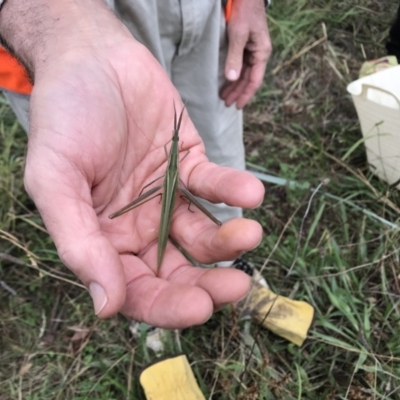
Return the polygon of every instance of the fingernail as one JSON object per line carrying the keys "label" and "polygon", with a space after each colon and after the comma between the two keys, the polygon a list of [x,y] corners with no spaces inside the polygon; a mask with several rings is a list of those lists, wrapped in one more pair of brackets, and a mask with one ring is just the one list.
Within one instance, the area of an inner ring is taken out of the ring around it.
{"label": "fingernail", "polygon": [[230,69],[227,73],[227,79],[231,81],[234,81],[238,79],[238,75],[236,71],[234,69]]}
{"label": "fingernail", "polygon": [[95,314],[98,315],[102,310],[105,306],[107,304],[108,300],[105,290],[98,283],[92,282],[89,286],[89,292],[92,298],[94,305]]}

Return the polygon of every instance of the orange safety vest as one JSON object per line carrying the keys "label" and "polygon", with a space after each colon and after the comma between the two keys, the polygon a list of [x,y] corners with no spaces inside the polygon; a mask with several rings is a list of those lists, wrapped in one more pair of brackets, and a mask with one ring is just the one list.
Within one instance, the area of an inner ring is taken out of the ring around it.
{"label": "orange safety vest", "polygon": [[18,93],[27,95],[31,93],[33,87],[29,80],[28,75],[24,67],[9,53],[2,47],[0,45],[0,88],[1,88]]}

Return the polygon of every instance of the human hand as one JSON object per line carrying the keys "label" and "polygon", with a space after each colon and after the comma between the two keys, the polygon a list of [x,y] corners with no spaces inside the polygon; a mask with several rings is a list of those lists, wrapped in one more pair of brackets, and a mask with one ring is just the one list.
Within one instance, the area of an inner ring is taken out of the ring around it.
{"label": "human hand", "polygon": [[[97,10],[84,15],[96,15],[97,27],[86,30],[78,42],[75,37],[72,43],[62,43],[69,35],[58,36],[57,45],[43,64],[35,60],[35,84],[31,102],[31,126],[25,175],[26,189],[34,201],[57,248],[61,259],[82,281],[89,290],[93,299],[96,313],[103,319],[119,311],[131,318],[166,328],[180,328],[202,323],[209,318],[214,309],[243,297],[249,289],[249,278],[241,272],[231,269],[206,270],[193,267],[172,244],[168,244],[160,275],[156,276],[157,240],[160,216],[160,203],[155,199],[115,220],[109,220],[108,215],[136,197],[143,186],[165,172],[166,163],[163,145],[172,137],[174,100],[179,111],[181,105],[179,95],[158,63],[145,48],[133,39],[114,17],[103,15]],[[220,167],[207,161],[202,143],[192,123],[185,113],[180,133],[181,141],[191,154],[180,164],[180,176],[193,193],[208,200],[248,208],[255,207],[262,201],[264,190],[260,182],[247,173]],[[199,211],[188,212],[186,203],[177,198],[170,235],[197,260],[206,263],[235,258],[243,252],[254,248],[261,239],[261,228],[255,221],[236,219],[218,227]],[[114,33],[103,33],[104,25]]]}
{"label": "human hand", "polygon": [[239,109],[243,108],[250,100],[262,84],[267,62],[272,49],[267,25],[263,0],[235,0],[232,4],[232,11],[231,16],[227,24],[228,42],[228,52],[225,64],[225,77],[229,82],[222,90],[220,95],[228,107],[236,102],[236,107]]}

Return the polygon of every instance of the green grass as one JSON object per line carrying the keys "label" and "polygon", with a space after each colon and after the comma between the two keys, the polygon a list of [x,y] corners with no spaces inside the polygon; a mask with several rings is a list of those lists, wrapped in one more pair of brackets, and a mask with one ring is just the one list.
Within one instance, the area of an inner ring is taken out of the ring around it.
{"label": "green grass", "polygon": [[[357,116],[346,90],[347,83],[356,78],[365,54],[368,60],[385,55],[384,45],[396,5],[389,1],[359,0],[350,1],[282,0],[274,3],[268,20],[274,47],[264,85],[246,112],[245,139],[248,161],[262,172],[293,180],[315,189],[326,177],[330,181],[315,194],[301,236],[300,227],[313,190],[299,187],[291,188],[266,183],[266,197],[263,206],[247,215],[261,221],[265,233],[263,243],[247,256],[263,273],[273,290],[295,299],[308,301],[316,308],[315,320],[306,343],[300,349],[258,326],[240,321],[230,307],[216,314],[205,325],[179,332],[180,346],[172,332],[166,344],[166,356],[184,351],[192,365],[195,375],[207,399],[400,399],[400,302],[399,231],[384,223],[399,224],[400,195],[370,174],[362,143],[354,147],[361,137]],[[128,324],[122,316],[101,322],[94,317],[90,297],[60,262],[33,204],[24,192],[22,176],[27,138],[4,103],[0,103],[0,254],[0,277],[15,293],[0,287],[0,400],[19,399],[144,399],[138,380],[141,370],[158,358],[143,345],[145,339],[135,340],[128,333]],[[251,344],[256,342],[242,386],[237,385]],[[315,45],[326,29],[327,39]],[[286,275],[294,261],[291,275]]]}

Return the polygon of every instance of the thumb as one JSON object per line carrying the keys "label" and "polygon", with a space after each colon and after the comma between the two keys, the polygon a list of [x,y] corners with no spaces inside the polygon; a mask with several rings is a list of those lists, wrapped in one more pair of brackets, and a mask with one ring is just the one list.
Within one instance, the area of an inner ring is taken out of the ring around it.
{"label": "thumb", "polygon": [[228,51],[225,66],[225,76],[227,80],[232,81],[236,81],[240,76],[243,64],[244,49],[246,45],[248,38],[247,31],[238,27],[231,27],[231,29],[228,24]]}
{"label": "thumb", "polygon": [[88,290],[92,298],[95,314],[102,318],[107,318],[117,313],[125,303],[126,289],[125,275],[119,255],[107,238],[102,234],[97,216],[91,204],[84,200],[86,189],[76,194],[70,186],[68,191],[65,184],[50,180],[53,184],[50,189],[43,181],[36,185],[26,176],[31,174],[26,174],[25,179],[26,189],[34,201],[57,248],[59,256],[65,265],[81,280]]}

